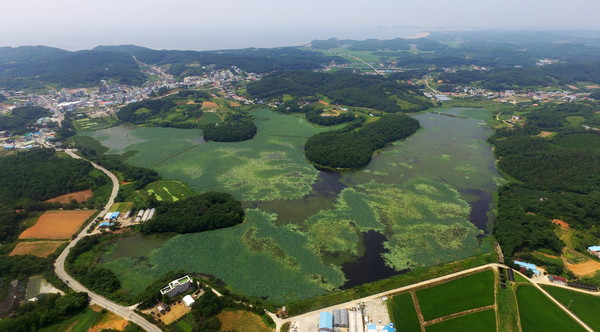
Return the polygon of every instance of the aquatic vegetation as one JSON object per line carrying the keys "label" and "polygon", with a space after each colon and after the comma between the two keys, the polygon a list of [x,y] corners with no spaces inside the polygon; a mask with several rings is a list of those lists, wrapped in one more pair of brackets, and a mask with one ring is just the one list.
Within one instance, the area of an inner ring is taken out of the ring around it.
{"label": "aquatic vegetation", "polygon": [[340,286],[345,280],[339,267],[327,266],[322,263],[320,258],[309,249],[307,236],[287,226],[277,227],[272,223],[276,216],[259,210],[247,210],[247,221],[234,227],[207,232],[179,235],[172,238],[159,248],[155,249],[148,257],[136,257],[120,258],[101,265],[117,273],[125,289],[135,294],[142,291],[153,281],[159,278],[167,272],[183,269],[187,271],[214,275],[229,285],[233,291],[252,296],[264,296],[276,303],[283,303],[289,300],[309,298]]}

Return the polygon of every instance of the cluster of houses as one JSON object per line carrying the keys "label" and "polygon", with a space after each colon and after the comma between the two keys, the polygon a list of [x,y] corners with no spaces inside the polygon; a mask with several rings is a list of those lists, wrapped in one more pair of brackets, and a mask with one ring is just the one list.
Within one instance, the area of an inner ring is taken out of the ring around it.
{"label": "cluster of houses", "polygon": [[378,326],[373,323],[369,323],[365,316],[363,318],[363,313],[360,307],[349,309],[334,309],[333,312],[324,312],[320,313],[319,318],[318,332],[396,332],[393,323],[382,326]]}

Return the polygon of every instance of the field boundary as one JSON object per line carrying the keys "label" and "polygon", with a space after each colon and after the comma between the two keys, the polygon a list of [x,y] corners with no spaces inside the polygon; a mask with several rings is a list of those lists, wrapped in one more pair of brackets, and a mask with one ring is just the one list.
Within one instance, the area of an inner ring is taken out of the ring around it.
{"label": "field boundary", "polygon": [[417,315],[421,329],[421,332],[426,332],[425,327],[425,323],[418,299],[414,290],[409,292],[410,293],[413,303],[413,305],[417,314]]}
{"label": "field boundary", "polygon": [[152,166],[155,166],[166,161],[179,155],[189,151],[201,145],[199,144],[195,145],[193,145],[193,146],[177,152],[152,164]]}
{"label": "field boundary", "polygon": [[450,319],[456,318],[462,316],[474,313],[488,310],[497,308],[496,307],[495,303],[494,305],[490,305],[482,307],[467,310],[456,313],[451,314],[446,316],[433,319],[429,321],[424,322],[424,326],[428,326],[434,324],[446,321]]}

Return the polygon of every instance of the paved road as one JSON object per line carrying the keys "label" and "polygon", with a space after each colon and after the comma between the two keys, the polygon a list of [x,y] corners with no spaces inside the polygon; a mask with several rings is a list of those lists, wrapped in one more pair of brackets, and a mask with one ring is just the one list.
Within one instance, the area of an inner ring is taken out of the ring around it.
{"label": "paved road", "polygon": [[[333,309],[354,307],[360,303],[367,302],[379,298],[392,295],[398,293],[432,284],[462,276],[466,274],[470,274],[487,269],[508,268],[502,264],[493,263],[484,265],[435,278],[383,292],[366,297],[324,308],[285,319],[279,319],[274,314],[269,313],[277,325],[276,332],[284,323],[298,320],[308,316],[318,317],[318,313],[325,311],[333,311]],[[537,288],[553,302],[586,330],[591,332],[595,331],[589,327],[589,326],[562,304],[555,299],[538,284],[546,283],[542,278],[538,279],[534,278],[530,279],[523,275],[519,271],[514,271],[528,279]],[[565,286],[565,289],[576,290]],[[600,295],[598,292],[593,295]]]}
{"label": "paved road", "polygon": [[[91,299],[91,303],[96,304],[124,318],[133,322],[141,327],[145,330],[151,332],[160,332],[161,330],[155,325],[151,323],[141,316],[133,311],[135,306],[129,307],[122,306],[99,295],[92,292],[67,273],[64,266],[66,258],[70,250],[79,240],[88,235],[87,231],[89,224],[73,239],[57,259],[55,263],[55,269],[57,276],[64,281],[75,291],[88,293]],[[106,169],[92,162],[93,166],[106,174],[111,179],[113,186],[112,192],[107,203],[99,215],[103,216],[113,204],[119,190],[119,182],[115,175]],[[75,159],[82,159],[71,150],[65,150],[65,152]]]}

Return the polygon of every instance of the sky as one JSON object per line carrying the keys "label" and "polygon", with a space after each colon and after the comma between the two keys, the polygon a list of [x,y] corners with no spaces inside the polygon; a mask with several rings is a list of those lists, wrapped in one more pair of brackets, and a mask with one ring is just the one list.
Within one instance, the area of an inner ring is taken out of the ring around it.
{"label": "sky", "polygon": [[47,45],[71,50],[88,49],[98,45],[134,44],[157,49],[186,49],[201,50],[252,47],[267,47],[301,45],[316,39],[326,39],[331,37],[356,39],[405,37],[424,31],[455,30],[525,29],[542,30],[572,30],[581,29],[600,30],[600,0],[414,0],[210,0],[51,0],[3,0],[0,6],[0,46]]}

